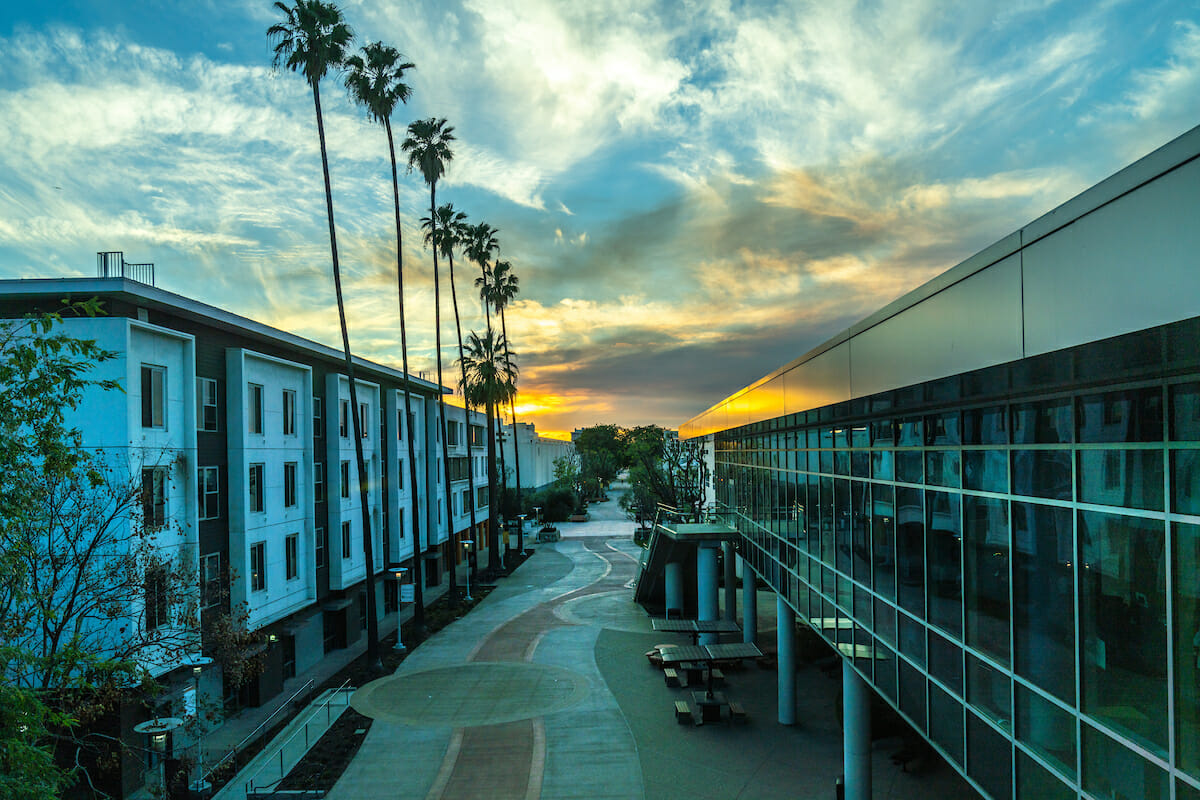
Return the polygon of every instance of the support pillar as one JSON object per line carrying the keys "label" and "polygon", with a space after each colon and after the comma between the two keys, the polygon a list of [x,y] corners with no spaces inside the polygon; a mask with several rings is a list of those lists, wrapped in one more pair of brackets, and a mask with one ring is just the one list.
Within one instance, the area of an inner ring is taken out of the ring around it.
{"label": "support pillar", "polygon": [[665,565],[664,577],[665,581],[665,602],[667,618],[682,618],[684,605],[684,590],[683,565],[678,562],[670,562]]}
{"label": "support pillar", "polygon": [[871,720],[870,715],[871,689],[853,667],[850,659],[843,659],[843,725],[844,747],[845,800],[870,800],[872,793],[871,768]]}
{"label": "support pillar", "polygon": [[794,612],[781,595],[777,595],[777,652],[778,674],[778,722],[784,725],[794,725],[796,721],[796,666],[795,643],[795,617]]}
{"label": "support pillar", "polygon": [[724,600],[725,604],[724,613],[724,618],[729,621],[736,622],[737,616],[737,572],[736,555],[733,542],[727,541],[723,543],[724,565],[724,579],[725,583]]}
{"label": "support pillar", "polygon": [[758,631],[757,612],[757,584],[756,575],[747,562],[743,558],[742,568],[743,620],[742,624],[743,632],[743,641],[747,643],[756,643]]}
{"label": "support pillar", "polygon": [[[718,569],[717,544],[703,543],[697,547],[697,619],[702,620],[717,620],[719,616],[718,597]],[[707,633],[700,635],[699,644],[715,644],[718,640],[717,634]]]}

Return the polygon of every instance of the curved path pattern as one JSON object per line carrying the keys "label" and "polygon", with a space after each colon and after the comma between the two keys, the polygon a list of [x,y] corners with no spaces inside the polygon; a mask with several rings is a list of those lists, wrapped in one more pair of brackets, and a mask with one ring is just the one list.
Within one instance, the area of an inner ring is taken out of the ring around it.
{"label": "curved path pattern", "polygon": [[628,539],[572,538],[542,549],[469,614],[418,647],[395,674],[362,687],[351,701],[356,710],[376,720],[354,761],[329,797],[334,798],[573,798],[642,798],[641,764],[633,736],[595,662],[595,644],[603,627],[639,633],[651,631],[649,619],[632,601],[628,587],[635,574],[639,549]]}

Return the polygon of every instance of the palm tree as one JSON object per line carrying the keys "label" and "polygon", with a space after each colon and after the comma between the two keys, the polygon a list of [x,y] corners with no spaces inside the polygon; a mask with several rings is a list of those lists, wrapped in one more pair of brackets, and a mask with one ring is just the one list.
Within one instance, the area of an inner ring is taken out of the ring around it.
{"label": "palm tree", "polygon": [[[492,270],[491,302],[500,314],[502,335],[504,344],[504,356],[506,364],[511,368],[511,363],[506,326],[506,308],[519,292],[519,279],[512,271],[511,264],[507,261],[497,261]],[[517,501],[518,514],[523,512],[523,504],[517,430],[517,420],[515,414],[515,393],[509,404],[513,427],[512,432],[517,488]],[[518,528],[518,552],[523,552],[523,523]]]}
{"label": "palm tree", "polygon": [[481,275],[475,279],[475,285],[479,290],[485,311],[487,327],[491,330],[490,315],[490,308],[486,294],[490,283],[491,268],[490,263],[492,256],[499,251],[499,243],[496,235],[499,231],[485,222],[469,227],[469,237],[467,247],[467,256],[481,269]]}
{"label": "palm tree", "polygon": [[[408,155],[408,169],[418,168],[430,189],[430,216],[432,220],[432,241],[438,242],[436,208],[436,184],[445,172],[445,166],[454,156],[449,144],[455,140],[452,126],[447,125],[445,119],[431,118],[412,122],[408,127],[408,135],[400,146]],[[442,451],[445,513],[448,530],[453,534],[453,524],[447,435],[446,434],[444,397],[439,389],[438,398],[438,415]],[[435,245],[433,249],[433,270],[435,294],[435,342],[438,386],[443,386],[443,380],[440,323],[440,289],[438,259],[438,249]]]}
{"label": "palm tree", "polygon": [[340,68],[354,34],[336,5],[318,0],[296,0],[292,7],[278,0],[274,7],[284,15],[284,21],[271,26],[267,32],[268,41],[274,45],[273,68],[285,67],[291,71],[301,71],[312,90],[319,137],[335,291],[343,346],[344,365],[349,387],[359,484],[366,576],[365,580],[368,612],[367,649],[368,660],[380,666],[375,598],[373,543],[370,520],[369,489],[362,446],[355,375],[344,308],[329,169],[319,88],[320,82],[330,68]]}
{"label": "palm tree", "polygon": [[[455,211],[452,204],[447,203],[437,209],[436,218],[425,217],[421,220],[427,246],[433,246],[447,258],[449,266],[449,276],[460,363],[463,356],[463,343],[459,311],[457,302],[454,275],[453,249],[461,243],[458,236],[465,227],[466,213]],[[470,405],[464,398],[464,430],[466,438],[468,485],[468,503],[471,536],[476,530],[475,488],[470,447]],[[450,599],[454,602],[456,588],[455,574],[452,570]],[[457,553],[457,541],[455,541],[455,553]],[[449,476],[448,461],[446,468]]]}
{"label": "palm tree", "polygon": [[[379,41],[363,46],[358,54],[351,55],[345,62],[347,72],[345,83],[354,101],[365,109],[373,120],[383,124],[387,135],[392,176],[395,220],[399,314],[403,371],[406,377],[410,375],[407,348],[403,261],[397,162],[390,118],[398,103],[405,103],[411,94],[411,89],[404,81],[404,71],[416,68],[413,63],[404,61],[398,50]],[[417,503],[417,466],[413,433],[410,429],[407,439],[409,482],[412,497],[411,510],[414,540],[413,583],[415,588],[413,625],[419,635],[424,631],[423,591],[420,524]],[[406,389],[404,396],[405,421],[413,419],[410,392]]]}
{"label": "palm tree", "polygon": [[[466,354],[463,359],[464,382],[462,386],[465,397],[470,404],[486,407],[488,430],[493,432],[496,407],[508,401],[515,392],[516,368],[503,362],[499,354],[504,347],[503,334],[498,336],[490,327],[482,338],[475,331],[469,334]],[[488,436],[489,517],[489,551],[488,570],[492,573],[498,572],[500,568],[498,557],[499,543],[499,531],[497,521],[496,485],[497,481],[495,436]]]}

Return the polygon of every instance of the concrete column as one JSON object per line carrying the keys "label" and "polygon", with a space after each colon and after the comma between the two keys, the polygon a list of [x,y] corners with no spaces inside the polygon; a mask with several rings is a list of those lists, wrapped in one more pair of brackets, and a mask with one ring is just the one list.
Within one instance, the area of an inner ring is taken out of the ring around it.
{"label": "concrete column", "polygon": [[684,608],[684,589],[683,566],[680,562],[670,562],[665,565],[665,602],[668,619],[673,616],[681,618]]}
{"label": "concrete column", "polygon": [[724,618],[729,621],[737,621],[737,580],[736,555],[732,541],[725,541],[723,545],[724,559],[725,601]]}
{"label": "concrete column", "polygon": [[777,595],[777,651],[778,673],[778,722],[784,725],[794,725],[796,721],[796,688],[795,619],[794,611],[787,604],[783,597]]}
{"label": "concrete column", "polygon": [[[719,616],[718,597],[718,569],[717,544],[701,544],[697,549],[697,619],[702,620],[717,620]],[[716,644],[719,637],[715,634],[700,634],[699,644]]]}
{"label": "concrete column", "polygon": [[742,569],[743,619],[742,625],[743,629],[743,641],[747,643],[755,643],[758,635],[757,608],[757,576],[747,563],[743,560],[741,565]]}
{"label": "concrete column", "polygon": [[872,793],[871,766],[871,718],[870,713],[871,691],[868,685],[854,669],[850,659],[843,659],[843,725],[844,747],[845,800],[870,800]]}

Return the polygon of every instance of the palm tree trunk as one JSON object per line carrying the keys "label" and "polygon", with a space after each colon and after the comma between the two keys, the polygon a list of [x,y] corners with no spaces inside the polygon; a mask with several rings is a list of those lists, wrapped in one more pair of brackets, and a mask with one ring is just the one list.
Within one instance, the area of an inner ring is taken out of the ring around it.
{"label": "palm tree trunk", "polygon": [[498,574],[501,569],[499,561],[499,535],[497,515],[496,488],[496,463],[495,416],[495,402],[489,398],[487,402],[486,412],[489,435],[487,444],[488,450],[489,510],[488,540],[489,544],[488,571],[493,575]]}
{"label": "palm tree trunk", "polygon": [[[408,427],[407,442],[411,514],[414,542],[413,574],[414,598],[413,626],[419,635],[423,635],[425,628],[423,600],[423,590],[420,525],[418,507],[418,476],[416,463],[410,388],[406,385],[404,392],[405,422],[397,421],[397,431],[402,430],[401,425]],[[406,324],[402,254],[402,241],[399,199],[397,162],[394,147],[394,141],[389,118],[384,118],[392,170],[397,248],[399,314],[402,352],[402,366],[406,381],[410,377],[407,349]],[[403,521],[401,520],[401,533],[403,530]]]}
{"label": "palm tree trunk", "polygon": [[[470,419],[470,404],[467,400],[466,385],[467,379],[459,310],[457,302],[454,268],[453,249],[449,253],[449,270],[452,302],[454,313],[461,374],[463,391],[464,415],[468,472],[468,480],[469,490],[468,505],[470,517],[470,533],[472,540],[475,535],[477,523],[476,512],[476,499],[474,479],[473,458],[471,454]],[[455,547],[455,558],[457,555],[457,541]]]}
{"label": "palm tree trunk", "polygon": [[369,502],[369,487],[362,444],[354,368],[348,336],[340,274],[330,177],[318,82],[312,84],[320,145],[335,288],[344,355],[345,372],[348,378],[358,474],[366,575],[365,584],[367,600],[367,660],[381,668],[378,637],[378,624],[375,601],[373,542]]}
{"label": "palm tree trunk", "polygon": [[[515,395],[510,400],[510,411],[512,419],[512,434],[517,487],[517,499],[518,515],[524,513],[518,444],[517,421],[515,414]],[[506,328],[506,317],[504,307],[500,311],[502,327],[502,333],[505,345],[505,361],[506,371],[511,372],[511,366],[507,333]],[[519,520],[518,539],[517,548],[519,553],[524,553],[523,536],[523,520]]]}
{"label": "palm tree trunk", "polygon": [[[457,536],[454,530],[453,511],[445,411],[444,395],[441,390],[443,382],[440,323],[440,287],[438,259],[436,205],[436,182],[430,184],[430,214],[433,248],[435,301],[435,338],[438,391],[438,422],[440,429],[443,475],[443,494],[448,535],[454,549],[457,549]],[[453,605],[456,601],[456,573],[454,565],[450,565],[450,601]]]}

